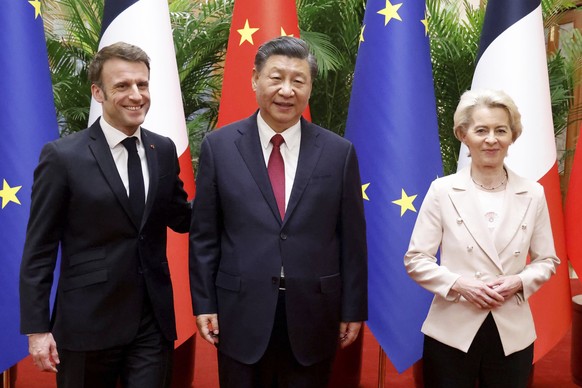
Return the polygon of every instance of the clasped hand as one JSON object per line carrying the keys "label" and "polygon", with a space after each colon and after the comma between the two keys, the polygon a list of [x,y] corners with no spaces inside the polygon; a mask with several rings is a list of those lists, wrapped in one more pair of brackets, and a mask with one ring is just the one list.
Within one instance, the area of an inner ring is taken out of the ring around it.
{"label": "clasped hand", "polygon": [[457,292],[472,304],[481,309],[492,309],[500,306],[518,292],[522,289],[523,285],[520,277],[516,275],[504,276],[498,278],[493,281],[486,283],[480,280],[474,278],[462,276],[455,283],[452,288],[453,291]]}

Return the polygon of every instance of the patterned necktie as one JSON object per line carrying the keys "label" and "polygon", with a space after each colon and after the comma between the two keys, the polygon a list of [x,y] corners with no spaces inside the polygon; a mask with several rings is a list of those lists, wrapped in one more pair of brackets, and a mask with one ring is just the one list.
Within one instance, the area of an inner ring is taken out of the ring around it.
{"label": "patterned necktie", "polygon": [[280,150],[281,143],[284,143],[284,139],[281,134],[277,134],[272,137],[270,141],[273,145],[273,148],[268,161],[268,172],[272,187],[278,207],[280,213],[281,219],[284,219],[285,211],[285,171],[284,162]]}
{"label": "patterned necktie", "polygon": [[139,155],[137,149],[137,137],[128,137],[121,142],[128,151],[128,165],[127,163],[129,182],[129,196],[130,206],[136,221],[140,225],[142,218],[145,205],[145,194],[143,174]]}

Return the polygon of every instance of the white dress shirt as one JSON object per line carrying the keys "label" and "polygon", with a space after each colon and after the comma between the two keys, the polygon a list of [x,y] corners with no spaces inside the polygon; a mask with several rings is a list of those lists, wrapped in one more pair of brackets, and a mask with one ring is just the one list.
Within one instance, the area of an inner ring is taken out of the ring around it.
{"label": "white dress shirt", "polygon": [[[102,116],[100,119],[100,124],[110,149],[111,153],[119,174],[129,197],[129,183],[128,168],[127,164],[128,160],[128,151],[121,142],[128,137],[127,135],[108,124]],[[132,136],[137,138],[137,150],[140,158],[144,182],[145,197],[147,201],[149,182],[149,173],[144,146],[141,140],[141,128],[138,128]]]}

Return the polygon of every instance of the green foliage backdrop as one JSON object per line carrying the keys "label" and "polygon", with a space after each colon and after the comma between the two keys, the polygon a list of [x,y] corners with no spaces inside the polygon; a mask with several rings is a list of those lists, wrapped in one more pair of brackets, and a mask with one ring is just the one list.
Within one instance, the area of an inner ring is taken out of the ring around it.
{"label": "green foliage backdrop", "polygon": [[[227,43],[234,0],[170,0],[169,4],[184,107],[192,154],[196,160],[202,137],[216,125],[222,81],[222,69]],[[312,121],[341,135],[344,131],[358,46],[360,30],[365,8],[365,0],[296,0],[301,37],[308,42],[320,66],[319,75],[314,84],[310,105]],[[57,114],[62,135],[86,128],[90,103],[90,85],[87,79],[87,67],[98,46],[103,0],[46,0],[44,15]],[[460,95],[470,87],[485,9],[471,7],[467,0],[427,0],[427,9],[441,148],[446,174],[455,171],[459,145],[452,133],[452,117]],[[575,31],[563,38],[561,51],[547,57],[555,127],[557,135],[566,127],[569,111],[578,107],[572,107],[572,97],[582,55],[582,40],[579,32]],[[570,0],[542,0],[544,19],[547,28],[556,23],[559,13],[575,6]]]}

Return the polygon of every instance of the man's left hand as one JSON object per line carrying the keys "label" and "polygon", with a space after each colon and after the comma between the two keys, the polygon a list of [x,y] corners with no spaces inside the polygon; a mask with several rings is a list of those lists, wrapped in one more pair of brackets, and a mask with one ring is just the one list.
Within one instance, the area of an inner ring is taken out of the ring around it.
{"label": "man's left hand", "polygon": [[342,349],[348,346],[354,342],[358,336],[363,322],[340,322],[339,335],[340,346]]}

